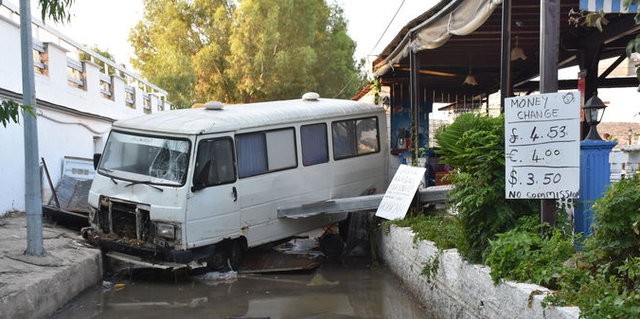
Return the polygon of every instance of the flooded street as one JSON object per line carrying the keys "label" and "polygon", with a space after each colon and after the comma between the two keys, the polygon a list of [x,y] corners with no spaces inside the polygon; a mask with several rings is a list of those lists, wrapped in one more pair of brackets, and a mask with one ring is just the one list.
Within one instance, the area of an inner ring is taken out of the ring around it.
{"label": "flooded street", "polygon": [[326,262],[317,269],[302,272],[271,274],[240,274],[221,282],[216,273],[203,273],[180,278],[147,270],[140,270],[127,274],[122,273],[116,278],[104,282],[103,287],[95,287],[84,293],[55,314],[51,318],[256,318],[414,318],[435,319],[428,309],[423,309],[401,285],[399,281],[383,267],[373,270],[364,262]]}

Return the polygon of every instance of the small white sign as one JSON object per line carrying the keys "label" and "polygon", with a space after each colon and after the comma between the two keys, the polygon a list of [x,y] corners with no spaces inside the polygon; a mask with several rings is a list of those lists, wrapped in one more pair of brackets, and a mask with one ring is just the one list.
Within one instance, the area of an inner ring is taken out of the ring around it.
{"label": "small white sign", "polygon": [[579,192],[580,138],[580,93],[576,91],[571,91],[506,98],[505,104],[505,197],[511,199],[561,199],[578,197]]}
{"label": "small white sign", "polygon": [[389,186],[376,212],[376,216],[391,220],[400,219],[404,218],[409,208],[424,175],[426,168],[420,167],[415,167],[404,165],[400,165]]}

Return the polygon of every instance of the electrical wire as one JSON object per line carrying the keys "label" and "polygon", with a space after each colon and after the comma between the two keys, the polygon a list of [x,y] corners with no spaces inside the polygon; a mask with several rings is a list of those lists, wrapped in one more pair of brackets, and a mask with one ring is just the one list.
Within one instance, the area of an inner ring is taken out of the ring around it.
{"label": "electrical wire", "polygon": [[72,122],[68,121],[59,120],[46,115],[42,112],[38,112],[37,115],[41,117],[49,120],[56,123],[67,125],[78,125],[83,127],[92,133],[98,135],[102,135],[106,134],[109,130],[103,131],[97,131],[92,128],[88,125],[84,123],[77,121]]}
{"label": "electrical wire", "polygon": [[[402,1],[396,10],[394,14],[375,44],[371,49],[368,55],[366,56],[370,56],[381,41],[391,25],[393,23],[399,12],[402,8],[406,0],[402,0]],[[335,98],[336,98],[345,91],[347,87],[354,81],[355,77],[352,77],[343,87],[334,97]]]}
{"label": "electrical wire", "polygon": [[406,0],[402,0],[402,1],[399,6],[395,12],[393,16],[385,28],[383,32],[380,36],[376,43],[371,49],[368,55],[372,55],[373,52],[380,42],[397,16],[397,15],[402,8]]}

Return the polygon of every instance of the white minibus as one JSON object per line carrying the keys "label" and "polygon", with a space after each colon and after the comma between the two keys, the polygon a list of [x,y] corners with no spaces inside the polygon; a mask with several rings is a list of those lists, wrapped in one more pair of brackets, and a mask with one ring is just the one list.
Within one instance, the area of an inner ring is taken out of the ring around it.
{"label": "white minibus", "polygon": [[343,220],[347,214],[319,214],[298,218],[278,218],[277,209],[306,205],[329,200],[385,192],[388,160],[386,117],[382,107],[356,101],[320,98],[314,93],[308,93],[301,99],[224,106],[217,102],[206,103],[205,107],[160,112],[115,122],[101,154],[95,157],[97,168],[88,199],[91,207],[90,226],[83,230],[83,235],[103,250],[159,263],[187,264],[195,262],[215,267],[227,262],[236,267],[243,251],[251,247],[278,241]]}

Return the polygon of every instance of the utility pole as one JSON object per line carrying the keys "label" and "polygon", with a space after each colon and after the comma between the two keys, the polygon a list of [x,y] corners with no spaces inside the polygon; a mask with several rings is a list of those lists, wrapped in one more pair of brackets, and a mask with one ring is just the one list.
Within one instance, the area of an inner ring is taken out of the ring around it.
{"label": "utility pole", "polygon": [[[42,223],[42,197],[40,185],[40,170],[39,165],[37,117],[23,110],[24,145],[25,167],[25,203],[27,231],[27,248],[24,254],[35,256],[42,256],[45,254],[43,246]],[[33,40],[32,36],[30,0],[20,0],[20,23],[21,45],[22,75],[23,99],[23,105],[31,108],[35,115],[36,109],[33,57]]]}
{"label": "utility pole", "polygon": [[[540,11],[540,72],[540,93],[553,93],[558,91],[558,79],[559,39],[560,1],[561,0],[541,0]],[[556,213],[555,200],[551,199],[543,199],[541,202],[541,221],[547,223],[554,228],[556,221]]]}

